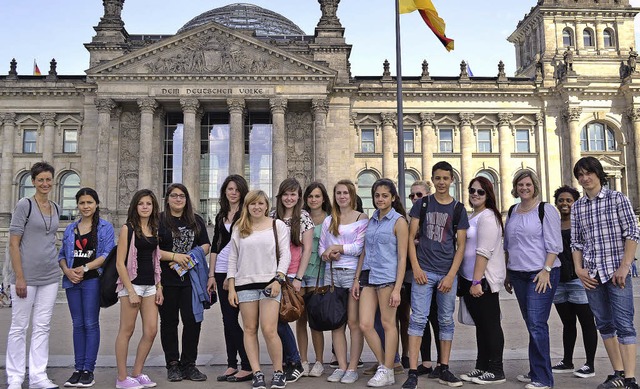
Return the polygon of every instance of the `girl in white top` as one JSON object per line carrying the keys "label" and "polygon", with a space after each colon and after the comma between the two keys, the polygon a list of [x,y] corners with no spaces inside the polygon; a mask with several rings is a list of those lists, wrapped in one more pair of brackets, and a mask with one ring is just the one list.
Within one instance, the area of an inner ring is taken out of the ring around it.
{"label": "girl in white top", "polygon": [[[243,205],[241,217],[234,227],[231,239],[227,273],[229,292],[229,304],[235,307],[239,305],[244,329],[244,341],[247,354],[253,373],[253,388],[265,387],[264,375],[261,371],[257,332],[260,323],[269,354],[272,359],[273,371],[272,388],[284,388],[286,381],[282,368],[282,345],[277,333],[281,283],[290,264],[289,235],[288,227],[281,220],[274,220],[268,217],[269,203],[267,196],[261,189],[248,192]],[[279,250],[279,263],[276,257],[276,246]],[[277,247],[275,239],[276,232],[278,238]]]}
{"label": "girl in white top", "polygon": [[[325,274],[325,285],[330,284],[332,275],[335,287],[352,288],[359,257],[364,245],[364,240],[368,219],[366,214],[356,211],[356,187],[350,180],[341,180],[335,185],[334,190],[333,208],[331,216],[326,218],[323,225],[318,252],[322,254],[323,260],[327,262]],[[345,326],[332,331],[333,346],[339,366],[328,378],[328,382],[354,383],[359,377],[356,370],[363,346],[363,335],[359,327],[358,312],[358,302],[350,295],[348,306],[348,320],[351,342],[349,363],[347,365],[347,345],[345,331]],[[333,274],[331,274],[330,263],[333,263]]]}

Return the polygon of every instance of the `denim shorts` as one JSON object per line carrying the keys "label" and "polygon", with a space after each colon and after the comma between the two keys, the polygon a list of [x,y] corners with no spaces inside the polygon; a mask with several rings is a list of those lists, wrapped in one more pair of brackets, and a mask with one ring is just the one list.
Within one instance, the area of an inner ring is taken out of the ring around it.
{"label": "denim shorts", "polygon": [[282,293],[280,293],[275,297],[267,297],[263,292],[264,289],[252,289],[250,290],[245,290],[237,291],[238,301],[239,303],[243,303],[256,301],[260,301],[266,299],[270,299],[274,300],[279,303],[280,302]]}
{"label": "denim shorts", "polygon": [[411,286],[411,307],[412,311],[410,317],[408,332],[409,336],[422,336],[426,325],[432,304],[432,299],[436,298],[438,311],[437,314],[438,322],[440,326],[439,333],[440,340],[452,340],[454,333],[454,323],[453,316],[455,308],[456,296],[458,277],[455,277],[450,291],[447,294],[437,290],[438,285],[445,275],[441,275],[430,272],[425,272],[427,279],[427,284],[421,285],[416,283],[415,278]]}
{"label": "denim shorts", "polygon": [[554,297],[553,303],[556,304],[566,303],[567,302],[575,304],[588,304],[588,301],[586,291],[580,279],[575,279],[567,282],[560,282],[557,287]]}
{"label": "denim shorts", "polygon": [[[136,294],[142,298],[156,295],[156,285],[140,285],[132,284],[133,287]],[[118,297],[124,297],[129,295],[128,290],[124,288],[118,293]]]}
{"label": "denim shorts", "polygon": [[637,343],[636,332],[633,319],[634,317],[634,308],[633,285],[630,274],[628,274],[626,280],[624,289],[612,284],[614,283],[610,280],[603,284],[599,283],[595,289],[590,289],[586,291],[590,307],[594,315],[597,329],[600,333],[603,340],[617,336],[619,343],[625,345]]}
{"label": "denim shorts", "polygon": [[[301,286],[304,287],[320,287],[324,285],[324,279],[323,277],[319,278],[319,280],[317,276],[309,276],[305,275],[302,277],[302,281]],[[316,285],[316,280],[318,280],[318,285]]]}
{"label": "denim shorts", "polygon": [[[356,269],[340,268],[333,268],[333,276],[334,286],[338,287],[351,289],[354,281]],[[324,285],[331,285],[331,275],[329,271],[325,271]]]}
{"label": "denim shorts", "polygon": [[359,283],[361,287],[371,287],[377,290],[382,289],[387,287],[391,287],[395,286],[395,282],[390,282],[378,284],[371,284],[369,281],[370,270],[362,270],[360,274]]}

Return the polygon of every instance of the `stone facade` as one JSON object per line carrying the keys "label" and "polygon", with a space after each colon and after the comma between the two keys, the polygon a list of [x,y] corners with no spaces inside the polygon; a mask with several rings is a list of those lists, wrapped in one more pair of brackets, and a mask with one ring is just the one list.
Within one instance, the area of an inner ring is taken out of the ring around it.
{"label": "stone facade", "polygon": [[[316,179],[331,187],[339,178],[350,178],[366,189],[367,179],[383,176],[398,180],[396,86],[386,61],[381,77],[361,77],[350,75],[349,62],[351,47],[344,39],[344,28],[335,13],[340,0],[319,0],[321,16],[313,36],[263,36],[211,22],[168,36],[127,34],[121,16],[124,0],[104,0],[104,15],[95,28],[97,34],[85,46],[91,55],[87,76],[57,75],[54,59],[48,76],[21,76],[12,62],[8,76],[0,76],[0,127],[2,138],[0,174],[0,236],[5,236],[12,208],[30,182],[24,176],[33,162],[44,159],[56,166],[56,189],[52,199],[62,203],[68,177],[78,177],[81,185],[96,188],[101,197],[103,213],[115,223],[123,222],[132,192],[148,186],[161,196],[167,181],[167,165],[169,118],[176,113],[181,115],[181,179],[197,201],[213,190],[202,182],[207,173],[201,129],[205,118],[223,114],[228,128],[228,173],[247,174],[247,127],[254,112],[268,115],[271,132],[270,186],[274,194],[281,180],[292,175],[304,185]],[[406,179],[429,179],[432,163],[447,159],[454,167],[457,181],[451,192],[467,203],[466,182],[481,173],[494,181],[502,210],[506,210],[513,201],[510,193],[512,176],[520,169],[532,169],[541,176],[543,199],[547,201],[560,184],[577,185],[571,174],[571,165],[583,155],[594,155],[604,163],[611,187],[629,194],[635,209],[640,208],[640,78],[637,73],[633,21],[639,10],[631,7],[628,0],[539,0],[508,39],[516,46],[516,76],[506,76],[503,63],[497,64],[496,77],[470,77],[463,62],[459,78],[430,75],[427,61],[422,62],[422,76],[403,79],[404,112],[402,121]],[[210,205],[201,201],[201,211]]]}

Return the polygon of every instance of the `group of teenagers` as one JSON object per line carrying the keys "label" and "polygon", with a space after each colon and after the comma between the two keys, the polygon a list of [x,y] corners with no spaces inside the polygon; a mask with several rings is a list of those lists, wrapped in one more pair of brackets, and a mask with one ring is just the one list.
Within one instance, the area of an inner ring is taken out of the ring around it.
{"label": "group of teenagers", "polygon": [[[555,207],[540,200],[540,184],[534,172],[525,169],[514,175],[512,195],[520,201],[508,210],[505,223],[491,182],[480,175],[467,184],[471,213],[448,193],[453,180],[452,165],[438,161],[432,168],[433,195],[427,182],[419,181],[411,186],[412,207],[407,214],[394,182],[386,178],[378,179],[370,189],[375,210],[370,218],[362,211],[355,185],[349,179],[336,182],[331,197],[322,183],[312,182],[304,189],[293,177],[281,182],[273,208],[265,191],[251,190],[241,175],[230,175],[223,181],[213,235],[210,241],[204,220],[196,213],[185,185],[172,183],[165,192],[163,213],[152,190],[139,190],[132,196],[125,224],[119,230],[116,260],[120,323],[115,345],[118,389],[141,389],[158,385],[142,370],[159,328],[169,381],[205,381],[208,377],[195,366],[204,309],[219,300],[228,364],[216,381],[235,382],[251,381],[253,389],[266,389],[265,374],[261,371],[258,332],[262,333],[273,368],[270,387],[278,389],[305,376],[320,377],[324,372],[324,333],[308,328],[306,314],[295,322],[294,328],[278,319],[282,285],[287,279],[300,294],[312,293],[316,287],[329,284],[349,290],[346,324],[332,331],[332,370],[328,382],[356,383],[365,339],[378,363],[361,373],[373,375],[366,384],[375,388],[395,384],[395,374],[409,368],[403,389],[416,389],[421,374],[455,388],[465,381],[481,384],[505,383],[499,290],[514,291],[529,334],[529,371],[517,376],[527,389],[554,387],[553,373],[572,373],[578,377],[593,377],[598,329],[614,371],[598,388],[635,388],[636,333],[633,324],[634,307],[630,270],[640,233],[630,202],[622,193],[607,189],[604,170],[597,159],[585,156],[574,165],[573,173],[585,192],[581,198],[577,190],[566,185],[554,191]],[[75,368],[64,387],[89,387],[95,384],[94,372],[100,340],[100,278],[104,261],[116,245],[113,225],[100,217],[99,196],[93,188],[81,188],[76,195],[79,218],[66,227],[60,251],[55,247],[60,209],[49,197],[53,184],[54,168],[41,161],[30,168],[36,195],[19,201],[11,218],[9,252],[11,263],[12,320],[8,336],[6,367],[9,389],[20,389],[25,379],[27,329],[31,320],[32,331],[29,352],[29,388],[38,389],[58,388],[47,376],[48,340],[61,269],[72,322]],[[475,369],[458,377],[449,368],[457,296],[460,300],[460,321],[476,326],[477,352]],[[551,361],[548,320],[554,303],[563,324],[564,359],[553,366]],[[587,363],[577,370],[572,363],[577,333],[576,320],[581,323]],[[139,314],[143,326],[132,369],[127,366],[129,344]],[[438,358],[432,363],[429,322],[433,329]],[[308,360],[309,332],[316,362]]]}

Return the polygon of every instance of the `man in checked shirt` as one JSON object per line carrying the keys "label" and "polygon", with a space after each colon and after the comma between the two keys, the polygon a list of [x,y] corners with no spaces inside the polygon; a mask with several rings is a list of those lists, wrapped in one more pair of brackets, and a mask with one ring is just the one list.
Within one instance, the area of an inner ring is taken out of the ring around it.
{"label": "man in checked shirt", "polygon": [[640,235],[638,224],[629,199],[621,193],[604,187],[608,183],[601,163],[594,157],[583,157],[575,165],[573,171],[574,175],[584,190],[584,196],[575,202],[571,211],[571,247],[576,273],[585,286],[590,307],[593,312],[609,358],[615,373],[609,376],[597,389],[622,388],[637,389],[638,385],[635,378],[636,352],[636,333],[633,323],[634,310],[631,275],[630,270]]}

